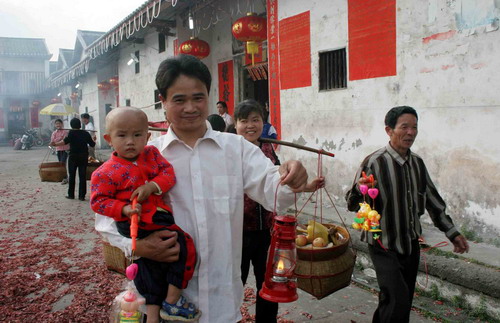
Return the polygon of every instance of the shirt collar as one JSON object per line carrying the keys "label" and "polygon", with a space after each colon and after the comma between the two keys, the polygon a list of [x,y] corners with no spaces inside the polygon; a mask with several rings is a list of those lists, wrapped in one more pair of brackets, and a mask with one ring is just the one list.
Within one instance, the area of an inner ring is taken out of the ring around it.
{"label": "shirt collar", "polygon": [[[163,137],[163,139],[160,144],[159,150],[162,152],[168,148],[172,143],[176,142],[184,144],[184,142],[180,139],[178,137],[172,129],[171,126]],[[220,133],[213,130],[210,123],[207,120],[206,123],[207,129],[203,137],[199,138],[198,141],[207,140],[211,140],[217,144],[220,148],[222,146],[219,136]]]}
{"label": "shirt collar", "polygon": [[404,165],[408,160],[411,155],[411,153],[410,149],[408,149],[408,153],[406,158],[403,157],[388,143],[386,147],[386,148],[388,152],[394,160],[395,159],[400,165]]}

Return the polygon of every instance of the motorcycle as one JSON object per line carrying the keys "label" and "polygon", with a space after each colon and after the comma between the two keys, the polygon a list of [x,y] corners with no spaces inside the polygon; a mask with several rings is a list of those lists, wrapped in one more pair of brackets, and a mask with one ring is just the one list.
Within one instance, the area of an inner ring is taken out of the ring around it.
{"label": "motorcycle", "polygon": [[35,140],[36,130],[32,129],[29,129],[22,135],[21,140],[21,150],[29,150],[35,144]]}

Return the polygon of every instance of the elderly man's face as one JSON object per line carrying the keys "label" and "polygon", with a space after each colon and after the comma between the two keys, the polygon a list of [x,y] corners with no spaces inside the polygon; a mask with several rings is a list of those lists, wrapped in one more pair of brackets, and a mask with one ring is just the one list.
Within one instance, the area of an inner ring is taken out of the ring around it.
{"label": "elderly man's face", "polygon": [[395,128],[386,127],[386,131],[390,138],[390,143],[393,148],[402,156],[406,156],[408,151],[413,144],[415,140],[418,133],[418,125],[417,118],[412,114],[407,113],[400,116],[397,121]]}
{"label": "elderly man's face", "polygon": [[181,74],[167,90],[166,97],[162,100],[166,113],[166,117],[177,136],[187,135],[191,136],[195,134],[201,137],[206,130],[206,121],[208,114],[208,92],[204,83],[199,79]]}

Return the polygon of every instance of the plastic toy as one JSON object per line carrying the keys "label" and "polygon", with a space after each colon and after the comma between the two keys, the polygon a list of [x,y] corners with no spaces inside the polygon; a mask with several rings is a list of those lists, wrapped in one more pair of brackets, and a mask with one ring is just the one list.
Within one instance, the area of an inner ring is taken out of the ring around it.
{"label": "plastic toy", "polygon": [[[361,230],[371,232],[373,233],[373,239],[377,240],[381,237],[378,233],[382,231],[380,228],[380,220],[381,216],[375,209],[375,204],[374,199],[379,195],[379,190],[374,187],[374,178],[372,173],[368,178],[365,172],[362,172],[362,177],[368,180],[372,187],[370,188],[366,185],[359,185],[359,189],[363,196],[363,203],[359,203],[360,208],[356,215],[353,222],[352,227],[357,230]],[[372,208],[366,201],[366,197],[367,193],[372,200]]]}

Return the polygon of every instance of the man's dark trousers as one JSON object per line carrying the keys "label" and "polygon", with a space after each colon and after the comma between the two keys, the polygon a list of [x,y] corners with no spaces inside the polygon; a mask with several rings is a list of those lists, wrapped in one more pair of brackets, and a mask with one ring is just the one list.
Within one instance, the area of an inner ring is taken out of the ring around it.
{"label": "man's dark trousers", "polygon": [[402,255],[390,250],[384,250],[376,241],[373,246],[369,244],[369,252],[374,265],[380,290],[378,307],[375,312],[373,318],[373,322],[384,322],[382,323],[395,322],[400,323],[409,322],[409,318],[418,270],[420,251],[418,240],[412,240],[412,254],[408,255]]}

